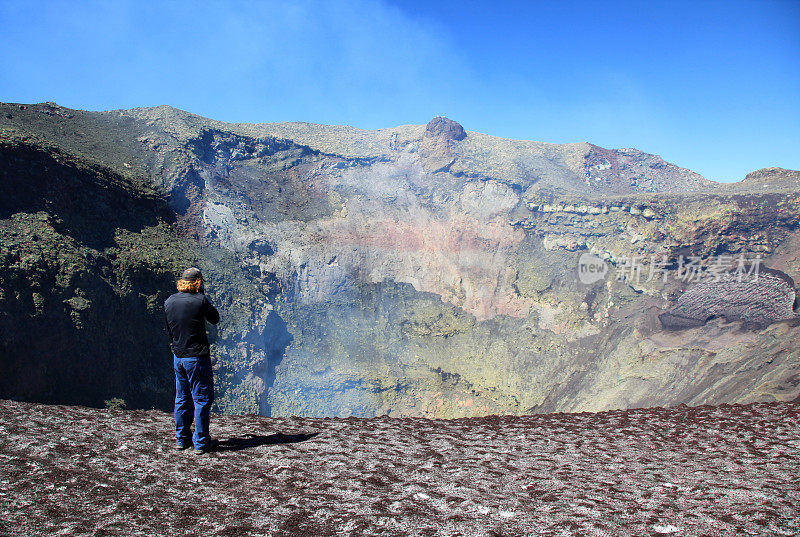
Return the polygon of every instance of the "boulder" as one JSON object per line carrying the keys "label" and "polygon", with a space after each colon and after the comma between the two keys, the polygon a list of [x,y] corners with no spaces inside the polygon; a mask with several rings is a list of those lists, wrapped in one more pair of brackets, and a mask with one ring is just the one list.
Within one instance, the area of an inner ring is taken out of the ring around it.
{"label": "boulder", "polygon": [[465,139],[467,135],[462,125],[451,119],[441,116],[437,116],[428,122],[426,127],[425,136],[430,136],[443,138],[447,140],[458,141]]}

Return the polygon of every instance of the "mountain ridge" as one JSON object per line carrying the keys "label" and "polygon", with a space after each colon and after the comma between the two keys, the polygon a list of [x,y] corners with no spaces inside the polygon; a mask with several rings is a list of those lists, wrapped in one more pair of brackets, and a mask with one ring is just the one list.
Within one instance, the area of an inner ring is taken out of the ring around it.
{"label": "mountain ridge", "polygon": [[[117,115],[148,121],[160,122],[165,125],[174,125],[177,120],[186,128],[168,131],[183,138],[197,137],[200,133],[196,128],[212,127],[254,137],[267,136],[296,141],[312,149],[327,153],[356,158],[369,158],[384,154],[392,134],[402,134],[406,139],[422,137],[425,125],[408,124],[376,129],[363,129],[347,125],[330,125],[307,122],[277,122],[255,123],[227,122],[215,120],[167,105],[103,111],[89,111],[69,109],[52,102],[31,104],[13,103],[0,103],[5,107],[16,108],[42,107],[45,114],[66,116],[81,113],[100,116]],[[604,152],[621,153],[640,153],[663,161],[660,156],[634,148],[607,149],[588,142],[557,143],[507,138],[485,134],[475,131],[465,131],[482,142],[475,145],[486,145],[485,140],[492,140],[501,145],[518,146],[527,150],[554,147],[580,148],[587,153],[591,147]],[[713,187],[740,183],[745,179],[729,182],[719,182],[702,178],[705,185]],[[357,143],[348,145],[337,139],[345,134],[355,139]],[[755,174],[771,168],[763,168],[749,173]],[[369,138],[378,138],[374,142]],[[677,167],[682,170],[689,169]]]}
{"label": "mountain ridge", "polygon": [[[589,144],[560,145],[500,139],[465,130],[453,120],[435,117],[430,124],[372,131],[305,124],[230,125],[166,107],[104,112],[83,112],[45,105],[0,105],[0,171],[3,175],[0,318],[6,376],[18,379],[34,356],[14,335],[54,321],[59,329],[42,340],[91,352],[91,330],[119,330],[151,346],[147,360],[133,360],[104,335],[98,359],[121,364],[124,380],[105,370],[90,398],[53,375],[63,369],[59,355],[47,353],[44,368],[24,391],[24,398],[54,402],[65,399],[95,404],[114,397],[165,408],[170,404],[169,355],[158,312],[182,266],[197,265],[209,276],[208,292],[223,312],[223,324],[212,335],[219,395],[216,409],[227,413],[258,412],[267,415],[413,415],[448,417],[488,414],[590,410],[637,406],[790,400],[800,395],[800,352],[791,345],[799,329],[795,318],[776,318],[767,326],[748,325],[747,300],[794,303],[798,291],[777,286],[741,290],[743,305],[732,318],[693,319],[686,329],[671,330],[660,321],[697,282],[682,277],[680,262],[702,259],[703,278],[741,261],[757,261],[800,282],[800,190],[780,172],[765,172],[768,184],[720,185],[638,150],[608,150]],[[106,184],[125,183],[132,203],[155,218],[132,225],[108,212]],[[133,329],[117,319],[100,326],[99,304],[116,309],[126,306],[141,323]],[[588,283],[578,278],[583,255],[606,272]],[[683,312],[703,312],[706,296],[697,291],[698,304],[680,303]],[[753,310],[787,313],[786,307],[752,302]],[[81,208],[82,185],[89,185],[92,203]],[[18,389],[0,386],[0,396],[22,396]],[[84,365],[87,375],[97,375],[98,362]]]}

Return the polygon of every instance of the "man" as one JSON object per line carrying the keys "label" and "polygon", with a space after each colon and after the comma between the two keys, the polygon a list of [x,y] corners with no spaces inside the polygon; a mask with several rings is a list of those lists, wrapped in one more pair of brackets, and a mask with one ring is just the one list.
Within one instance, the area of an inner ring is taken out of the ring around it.
{"label": "man", "polygon": [[[184,271],[176,286],[179,292],[170,296],[165,302],[165,318],[174,357],[174,368],[176,380],[175,415],[177,449],[182,450],[193,445],[198,455],[213,451],[214,445],[209,433],[210,411],[214,398],[213,376],[205,320],[216,325],[219,321],[219,314],[204,293],[202,274],[199,269],[193,267]],[[194,420],[195,428],[193,436],[191,429]]]}

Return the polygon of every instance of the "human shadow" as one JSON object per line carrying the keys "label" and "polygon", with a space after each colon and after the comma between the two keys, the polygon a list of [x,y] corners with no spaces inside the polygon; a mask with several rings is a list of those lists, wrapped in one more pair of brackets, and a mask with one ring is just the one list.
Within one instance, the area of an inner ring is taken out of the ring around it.
{"label": "human shadow", "polygon": [[[262,374],[268,392],[273,387],[276,379],[276,370],[284,358],[286,349],[292,343],[294,336],[289,332],[287,322],[273,310],[268,315],[263,331],[253,333],[246,341],[264,349],[267,359]],[[259,414],[267,417],[272,416],[272,407],[265,396],[260,404]]]}
{"label": "human shadow", "polygon": [[235,451],[267,445],[297,443],[312,439],[320,433],[316,432],[310,433],[288,434],[278,433],[266,436],[262,435],[247,434],[243,437],[232,437],[226,440],[220,440],[216,447],[217,451]]}

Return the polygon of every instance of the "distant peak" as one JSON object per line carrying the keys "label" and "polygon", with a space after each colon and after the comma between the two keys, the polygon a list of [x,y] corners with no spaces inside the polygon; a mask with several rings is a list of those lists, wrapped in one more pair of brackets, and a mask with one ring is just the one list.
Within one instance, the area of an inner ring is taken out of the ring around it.
{"label": "distant peak", "polygon": [[752,172],[746,175],[744,179],[745,182],[763,183],[782,182],[787,182],[800,180],[800,171],[793,170],[777,167],[767,167]]}
{"label": "distant peak", "polygon": [[443,116],[437,116],[428,122],[425,134],[428,136],[440,137],[451,140],[462,140],[466,137],[466,133],[462,125],[455,121]]}

